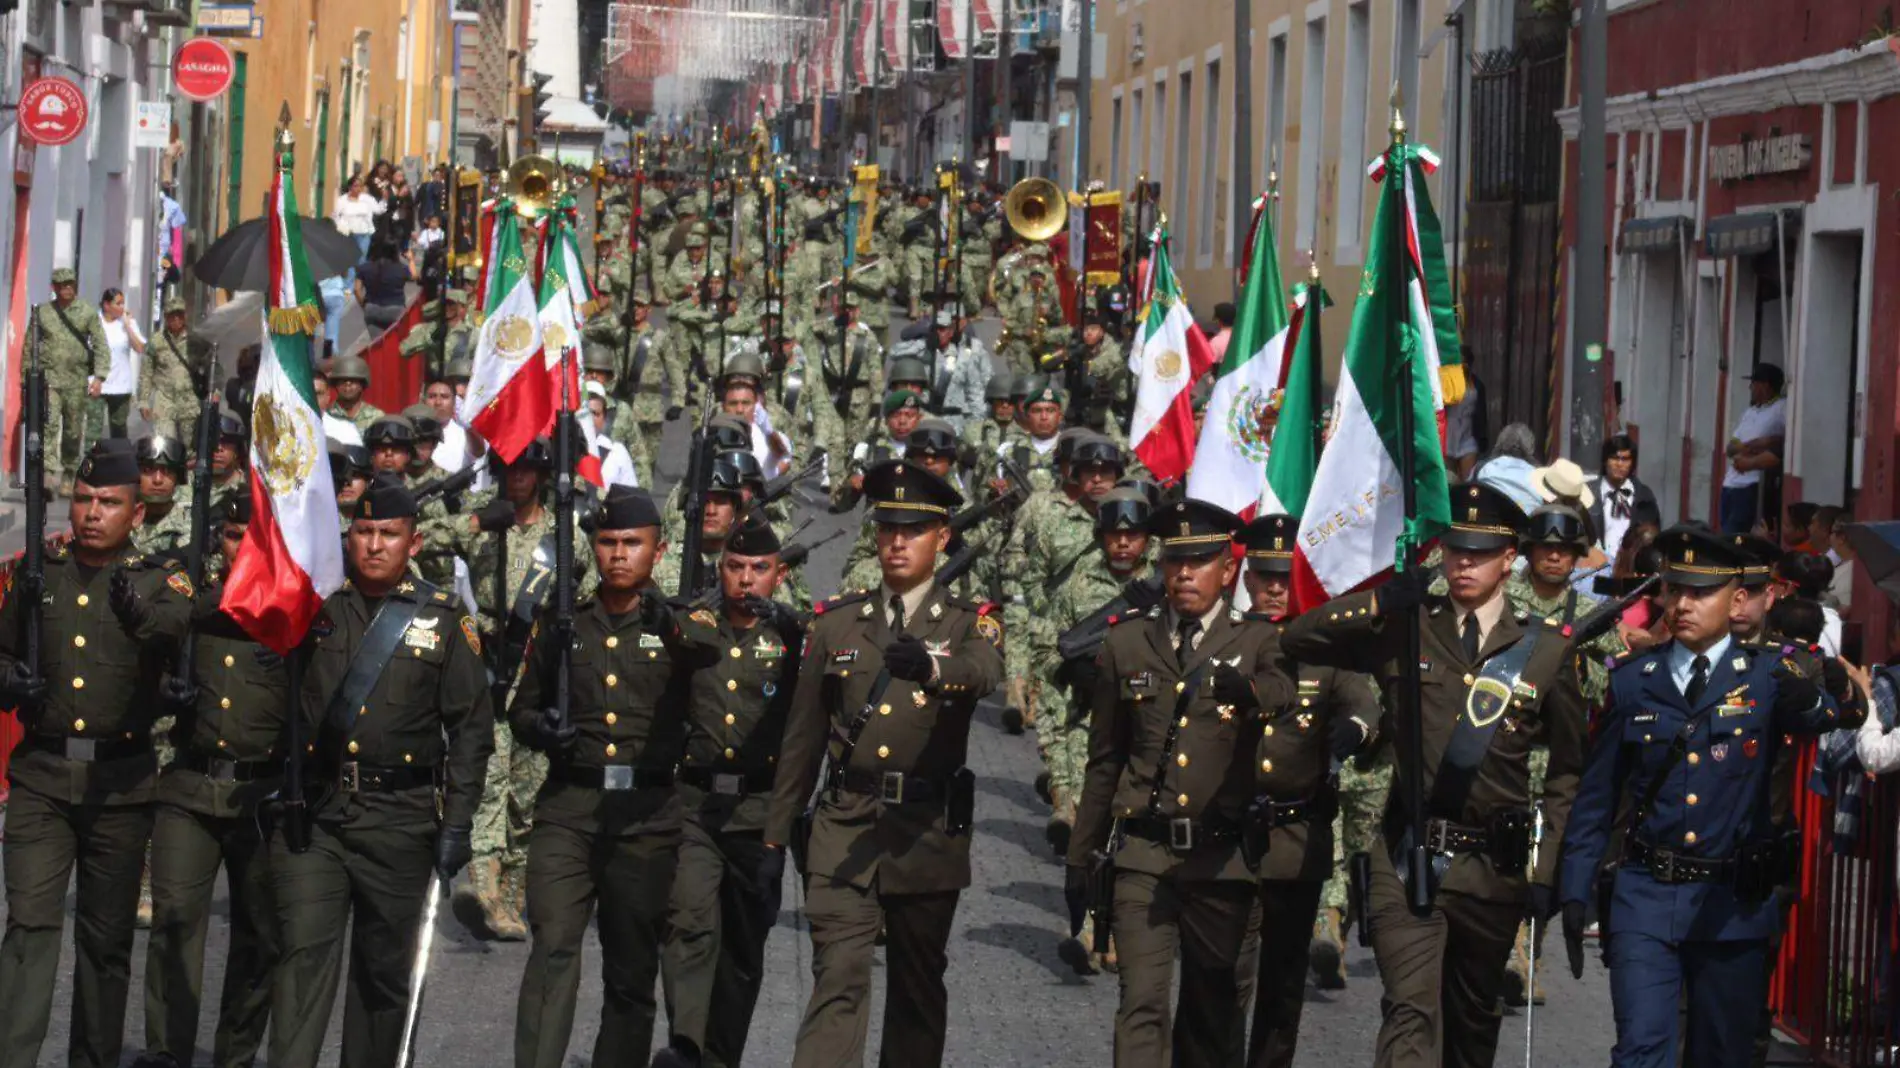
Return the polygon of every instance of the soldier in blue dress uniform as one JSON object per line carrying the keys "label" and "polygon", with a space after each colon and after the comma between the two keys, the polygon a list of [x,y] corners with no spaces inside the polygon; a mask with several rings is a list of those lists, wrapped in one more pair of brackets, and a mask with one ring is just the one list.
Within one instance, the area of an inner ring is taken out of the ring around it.
{"label": "soldier in blue dress uniform", "polygon": [[[1612,1065],[1643,1068],[1684,1063],[1709,1068],[1746,1065],[1751,1061],[1755,1014],[1765,998],[1769,941],[1782,920],[1771,891],[1799,857],[1771,820],[1770,786],[1778,754],[1791,734],[1813,734],[1842,726],[1842,712],[1821,686],[1811,660],[1732,639],[1728,618],[1742,592],[1743,550],[1704,529],[1678,526],[1660,536],[1672,638],[1645,652],[1625,657],[1612,672],[1609,705],[1597,730],[1564,838],[1560,881],[1564,934],[1572,974],[1581,977],[1586,902],[1598,892],[1600,867],[1604,878],[1600,908],[1617,1030]],[[1606,868],[1619,807],[1627,794],[1630,808],[1618,862]],[[1686,999],[1686,1024],[1679,1024],[1678,1003]],[[1678,1026],[1687,1026],[1686,1047],[1679,1043]]]}

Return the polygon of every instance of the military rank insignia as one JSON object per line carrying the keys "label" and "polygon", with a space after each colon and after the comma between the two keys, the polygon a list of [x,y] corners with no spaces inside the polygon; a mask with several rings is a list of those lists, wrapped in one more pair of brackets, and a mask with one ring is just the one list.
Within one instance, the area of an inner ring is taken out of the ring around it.
{"label": "military rank insignia", "polygon": [[433,617],[419,617],[413,621],[403,634],[404,645],[418,650],[433,651],[439,647],[441,638],[436,629],[437,619]]}
{"label": "military rank insignia", "polygon": [[708,627],[715,627],[717,623],[716,617],[707,609],[702,608],[694,611],[689,618],[700,625]]}
{"label": "military rank insignia", "polygon": [[183,572],[171,572],[167,578],[167,585],[174,591],[185,597],[190,598],[194,596],[194,590],[189,576]]}
{"label": "military rank insignia", "polygon": [[460,621],[460,628],[470,649],[479,656],[481,652],[481,644],[474,621],[471,617],[463,616]]}
{"label": "military rank insignia", "polygon": [[994,647],[1000,650],[1003,644],[1004,636],[1003,628],[999,619],[992,615],[979,615],[975,624],[976,631]]}

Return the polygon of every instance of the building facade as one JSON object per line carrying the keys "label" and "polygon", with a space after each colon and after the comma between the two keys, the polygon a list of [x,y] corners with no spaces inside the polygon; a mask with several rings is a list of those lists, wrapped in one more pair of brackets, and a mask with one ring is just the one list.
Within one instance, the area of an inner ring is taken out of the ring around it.
{"label": "building facade", "polygon": [[[1749,400],[1748,374],[1757,363],[1775,363],[1786,372],[1787,434],[1778,502],[1844,505],[1863,518],[1886,518],[1896,511],[1896,337],[1900,335],[1900,306],[1876,297],[1900,284],[1900,248],[1890,190],[1900,181],[1900,149],[1881,133],[1900,124],[1900,43],[1856,9],[1814,0],[1785,0],[1719,8],[1669,0],[1612,0],[1607,152],[1615,173],[1607,191],[1609,286],[1606,358],[1613,369],[1615,392],[1607,401],[1609,426],[1632,433],[1641,445],[1639,475],[1656,488],[1666,521],[1714,517],[1726,466],[1724,447]],[[1861,574],[1849,615],[1850,642],[1859,639],[1862,662],[1879,661],[1888,651],[1888,602]],[[1577,112],[1559,113],[1569,145],[1567,208],[1575,209]],[[1567,257],[1581,240],[1570,209],[1563,239]]]}

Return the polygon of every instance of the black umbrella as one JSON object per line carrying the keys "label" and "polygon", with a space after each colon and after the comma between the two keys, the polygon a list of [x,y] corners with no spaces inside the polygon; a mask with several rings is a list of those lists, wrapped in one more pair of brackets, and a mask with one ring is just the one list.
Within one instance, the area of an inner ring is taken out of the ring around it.
{"label": "black umbrella", "polygon": [[[222,235],[195,263],[192,271],[202,281],[225,290],[263,292],[268,288],[270,259],[278,252],[270,246],[265,218],[259,217],[245,222]],[[301,217],[301,232],[306,260],[314,281],[343,275],[360,261],[360,253],[354,240],[338,232],[331,220]]]}
{"label": "black umbrella", "polygon": [[1892,597],[1900,600],[1900,520],[1848,524],[1845,529],[1846,537],[1856,556],[1878,588]]}

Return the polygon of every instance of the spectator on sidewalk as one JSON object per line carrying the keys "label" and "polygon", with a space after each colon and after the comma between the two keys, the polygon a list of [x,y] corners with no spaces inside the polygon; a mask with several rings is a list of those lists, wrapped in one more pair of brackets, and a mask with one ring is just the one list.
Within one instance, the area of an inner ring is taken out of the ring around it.
{"label": "spectator on sidewalk", "polygon": [[392,171],[385,201],[384,232],[396,249],[406,248],[414,232],[416,219],[416,201],[404,171],[398,168]]}
{"label": "spectator on sidewalk", "polygon": [[[357,245],[359,252],[359,263],[368,256],[371,240],[377,229],[377,218],[386,212],[386,204],[369,194],[363,177],[359,174],[351,177],[344,192],[337,197],[333,210],[333,220],[339,232],[351,238]],[[354,281],[353,274],[349,281]]]}
{"label": "spectator on sidewalk", "polygon": [[373,332],[381,332],[401,319],[408,301],[406,287],[412,279],[409,268],[399,257],[398,248],[389,237],[378,237],[372,245],[369,258],[358,267],[354,288],[366,322]]}
{"label": "spectator on sidewalk", "polygon": [[327,360],[335,355],[340,335],[341,319],[350,298],[349,280],[340,275],[321,280],[318,285],[319,296],[323,305],[325,320],[323,358]]}
{"label": "spectator on sidewalk", "polygon": [[1513,423],[1500,430],[1489,457],[1475,470],[1474,479],[1506,494],[1528,515],[1544,502],[1532,484],[1532,476],[1539,463],[1538,449],[1532,430],[1524,423]]}
{"label": "spectator on sidewalk", "polygon": [[124,292],[116,288],[107,288],[102,295],[100,311],[110,354],[109,368],[99,390],[104,401],[111,437],[128,438],[127,425],[141,370],[141,358],[146,348],[146,341],[132,317],[127,314]]}
{"label": "spectator on sidewalk", "polygon": [[1781,396],[1785,378],[1780,366],[1760,362],[1748,376],[1750,405],[1742,414],[1726,446],[1727,465],[1720,497],[1720,529],[1729,534],[1750,533],[1763,514],[1761,497],[1763,473],[1779,470],[1786,431],[1785,399]]}
{"label": "spectator on sidewalk", "polygon": [[1222,302],[1215,305],[1213,312],[1216,324],[1216,330],[1209,339],[1209,344],[1216,366],[1222,361],[1231,338],[1232,330],[1236,316],[1235,306],[1228,302]]}
{"label": "spectator on sidewalk", "polygon": [[1606,439],[1601,447],[1599,475],[1596,480],[1595,502],[1589,507],[1589,517],[1604,554],[1613,560],[1618,557],[1621,544],[1632,524],[1638,521],[1661,527],[1660,510],[1654,491],[1635,476],[1639,452],[1636,442],[1629,435],[1619,434]]}
{"label": "spectator on sidewalk", "polygon": [[432,177],[421,185],[417,192],[417,218],[442,217],[447,215],[449,184],[449,167],[445,164],[438,164],[432,173]]}

